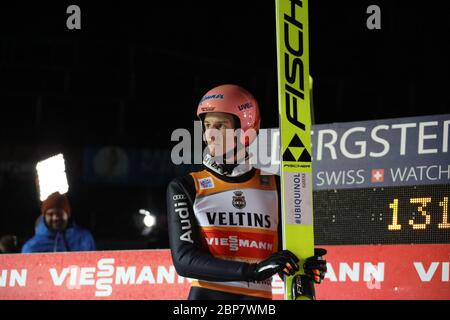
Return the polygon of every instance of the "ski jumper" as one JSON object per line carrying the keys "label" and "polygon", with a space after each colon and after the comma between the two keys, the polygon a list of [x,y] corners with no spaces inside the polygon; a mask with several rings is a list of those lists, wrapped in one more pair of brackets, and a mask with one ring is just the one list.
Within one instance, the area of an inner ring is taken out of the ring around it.
{"label": "ski jumper", "polygon": [[272,299],[271,278],[258,282],[249,280],[249,264],[260,262],[279,250],[279,206],[277,184],[274,175],[261,175],[260,170],[242,165],[237,166],[231,175],[221,174],[205,163],[206,169],[173,180],[168,186],[167,195],[169,238],[172,257],[177,272],[182,276],[195,279],[192,283],[189,299]]}

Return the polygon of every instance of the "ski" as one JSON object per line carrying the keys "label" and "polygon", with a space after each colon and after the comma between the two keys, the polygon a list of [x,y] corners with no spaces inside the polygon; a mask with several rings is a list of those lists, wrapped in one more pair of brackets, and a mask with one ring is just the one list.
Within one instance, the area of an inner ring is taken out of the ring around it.
{"label": "ski", "polygon": [[309,75],[308,26],[308,0],[276,0],[277,68],[278,72],[278,106],[279,114],[281,146],[280,164],[281,188],[283,248],[292,251],[300,260],[300,270],[294,277],[286,277],[285,284],[285,300],[308,299],[315,299],[314,288],[312,281],[302,276],[304,272],[302,264],[305,259],[314,255],[313,211],[312,202],[311,116],[311,98],[310,93],[312,82]]}

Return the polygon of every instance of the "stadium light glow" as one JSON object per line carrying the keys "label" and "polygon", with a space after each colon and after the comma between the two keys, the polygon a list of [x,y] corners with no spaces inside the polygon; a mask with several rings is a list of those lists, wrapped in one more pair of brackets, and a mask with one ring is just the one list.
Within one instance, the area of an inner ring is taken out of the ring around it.
{"label": "stadium light glow", "polygon": [[154,216],[150,215],[146,215],[143,220],[146,227],[149,228],[153,227],[155,224],[156,220]]}
{"label": "stadium light glow", "polygon": [[38,162],[36,166],[37,173],[38,177],[39,189],[39,197],[41,201],[46,200],[49,195],[55,192],[59,192],[61,194],[68,193],[69,187],[65,170],[65,161],[62,153],[45,160]]}
{"label": "stadium light glow", "polygon": [[149,211],[144,209],[140,209],[139,212],[139,213],[144,215],[143,221],[144,225],[148,228],[152,228],[155,224],[156,223],[156,219]]}

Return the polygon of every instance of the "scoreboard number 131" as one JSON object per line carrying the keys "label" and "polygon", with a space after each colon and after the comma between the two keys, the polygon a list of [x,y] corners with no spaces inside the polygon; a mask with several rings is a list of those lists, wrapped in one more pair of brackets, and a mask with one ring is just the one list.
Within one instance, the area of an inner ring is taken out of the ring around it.
{"label": "scoreboard number 131", "polygon": [[[427,213],[426,209],[428,204],[432,202],[432,197],[428,197],[424,198],[409,198],[411,204],[418,204],[417,211],[420,213],[424,220],[420,223],[416,223],[414,219],[410,219],[408,223],[412,228],[414,230],[423,230],[427,228],[427,226],[431,224],[431,215]],[[388,225],[388,230],[393,231],[402,230],[402,225],[398,221],[399,199],[395,199],[389,204],[389,208],[392,209],[392,224]],[[439,200],[439,206],[442,207],[442,221],[437,225],[438,229],[450,229],[450,224],[448,214],[448,197],[444,197],[441,202]]]}

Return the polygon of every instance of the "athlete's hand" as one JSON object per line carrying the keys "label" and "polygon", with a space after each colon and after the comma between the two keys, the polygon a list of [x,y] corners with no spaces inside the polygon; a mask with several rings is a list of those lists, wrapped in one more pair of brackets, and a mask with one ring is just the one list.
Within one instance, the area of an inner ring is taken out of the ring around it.
{"label": "athlete's hand", "polygon": [[316,284],[320,284],[324,278],[327,270],[326,261],[322,257],[328,252],[322,248],[314,248],[314,256],[306,259],[304,265],[305,274],[311,277]]}
{"label": "athlete's hand", "polygon": [[280,276],[284,275],[294,275],[299,269],[298,264],[299,260],[293,253],[288,250],[285,250],[274,253],[266,259],[257,264],[250,265],[250,273],[249,277],[253,280],[261,281],[271,277],[275,274],[279,272]]}

